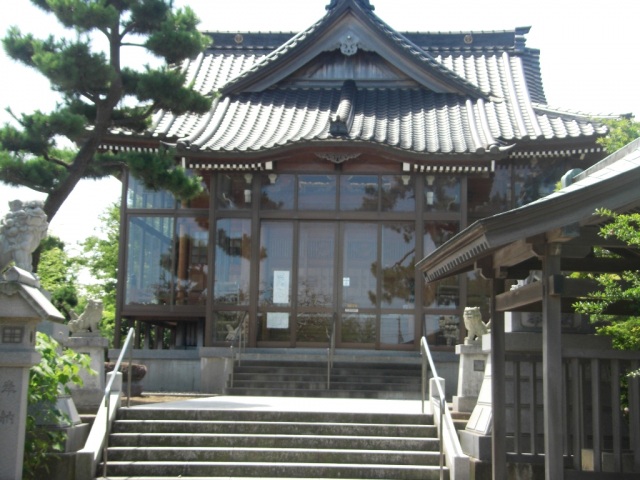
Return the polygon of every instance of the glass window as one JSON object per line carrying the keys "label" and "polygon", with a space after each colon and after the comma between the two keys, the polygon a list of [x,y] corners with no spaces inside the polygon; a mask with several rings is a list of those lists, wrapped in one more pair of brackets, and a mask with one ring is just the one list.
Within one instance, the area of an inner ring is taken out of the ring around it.
{"label": "glass window", "polygon": [[384,344],[400,345],[404,344],[413,345],[415,338],[415,326],[414,315],[400,314],[384,314],[381,316],[380,337],[380,342]]}
{"label": "glass window", "polygon": [[220,312],[216,312],[214,318],[214,341],[221,342],[229,342],[235,344],[239,343],[241,334],[244,335],[244,339],[246,340],[249,326],[248,317],[248,312],[244,311],[222,311]]}
{"label": "glass window", "polygon": [[199,217],[195,218],[177,218],[177,238],[175,276],[176,280],[176,304],[204,304],[207,296],[206,287],[207,283],[208,265],[207,251],[208,247],[208,234],[209,224],[208,217]]}
{"label": "glass window", "polygon": [[416,206],[415,199],[414,179],[409,175],[387,175],[381,177],[381,210],[392,212],[410,212],[415,211]]}
{"label": "glass window", "polygon": [[257,337],[257,341],[280,342],[290,342],[291,337],[290,314],[286,312],[267,312],[258,314]]}
{"label": "glass window", "polygon": [[215,303],[245,305],[249,303],[249,289],[251,254],[251,225],[249,219],[220,219],[216,225],[216,236],[215,243],[216,247],[215,262],[215,281],[214,285],[215,295],[214,299]]}
{"label": "glass window", "polygon": [[[210,180],[210,174],[202,175],[201,188],[202,186],[202,192],[194,198],[189,200],[180,202],[180,207],[184,208],[203,209],[209,209],[210,189],[209,190]],[[192,171],[188,169],[187,173],[192,176],[194,175]]]}
{"label": "glass window", "polygon": [[342,342],[347,343],[361,343],[371,344],[376,342],[376,316],[372,314],[349,314],[342,317],[341,336]]}
{"label": "glass window", "polygon": [[336,206],[336,177],[333,175],[298,175],[298,208],[301,210],[335,210]]}
{"label": "glass window", "polygon": [[424,305],[425,307],[442,309],[456,309],[460,304],[460,290],[458,277],[453,276],[440,281],[428,283],[424,283],[423,297]]}
{"label": "glass window", "polygon": [[461,198],[460,191],[461,193],[460,181],[458,177],[448,176],[443,176],[427,175],[425,178],[425,185],[424,202],[426,210],[432,212],[436,211],[443,212],[460,212],[460,207]]}
{"label": "glass window", "polygon": [[260,240],[261,244],[260,255],[260,275],[259,298],[262,305],[291,306],[292,282],[293,224],[288,222],[262,222]]}
{"label": "glass window", "polygon": [[300,222],[299,245],[298,300],[298,305],[303,307],[322,306],[331,306],[334,298],[334,270],[335,232],[336,225],[331,223]]}
{"label": "glass window", "polygon": [[378,211],[378,195],[379,197],[378,177],[374,175],[342,175],[340,181],[340,209],[344,211]]}
{"label": "glass window", "polygon": [[467,181],[468,197],[468,218],[470,224],[477,220],[509,209],[511,204],[511,174],[510,167],[506,166],[497,166],[493,176],[469,176]]}
{"label": "glass window", "polygon": [[271,173],[262,177],[261,195],[260,202],[260,208],[266,210],[291,210],[294,208],[295,188],[295,175],[280,175],[275,173]]}
{"label": "glass window", "polygon": [[429,221],[424,224],[423,252],[423,256],[429,255],[431,253],[438,247],[458,233],[459,229],[459,222],[435,222]]}
{"label": "glass window", "polygon": [[344,235],[342,288],[343,296],[342,302],[344,308],[364,308],[376,306],[377,292],[377,278],[375,270],[378,257],[378,229],[376,224],[364,223],[345,223],[344,228]]}
{"label": "glass window", "polygon": [[425,315],[424,319],[425,325],[425,335],[430,345],[455,346],[460,342],[460,317],[457,315],[450,315]]}
{"label": "glass window", "polygon": [[382,230],[382,248],[381,254],[382,270],[378,271],[378,263],[375,269],[382,283],[381,302],[381,307],[413,308],[415,296],[415,229],[414,224],[385,224]]}
{"label": "glass window", "polygon": [[543,163],[534,158],[527,164],[515,166],[513,175],[514,183],[515,207],[521,206],[548,195],[554,192],[557,184],[569,168],[565,161],[547,159]]}
{"label": "glass window", "polygon": [[250,209],[252,200],[252,184],[253,174],[249,173],[241,174],[219,173],[216,178],[216,206],[220,209],[231,210]]}
{"label": "glass window", "polygon": [[144,185],[144,183],[130,174],[128,179],[127,200],[127,207],[134,209],[167,209],[174,208],[176,204],[174,196],[169,191],[154,190]]}
{"label": "glass window", "polygon": [[172,272],[173,218],[161,217],[133,217],[129,219],[127,254],[127,268],[125,301],[127,305],[138,304],[154,304],[167,305],[171,303],[172,280]]}
{"label": "glass window", "polygon": [[330,339],[330,335],[332,327],[332,314],[324,313],[303,313],[296,316],[296,338],[297,342],[316,343],[322,343],[326,344]]}

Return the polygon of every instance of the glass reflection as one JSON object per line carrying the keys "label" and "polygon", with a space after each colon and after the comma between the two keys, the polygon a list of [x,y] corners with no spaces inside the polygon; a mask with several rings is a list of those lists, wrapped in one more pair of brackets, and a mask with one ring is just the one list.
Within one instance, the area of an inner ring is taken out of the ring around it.
{"label": "glass reflection", "polygon": [[229,342],[236,345],[240,339],[240,335],[241,329],[245,339],[248,332],[249,325],[248,318],[248,312],[244,311],[221,311],[215,313],[214,320],[214,341],[221,342]]}
{"label": "glass reflection", "polygon": [[332,324],[332,315],[327,313],[303,313],[296,316],[296,338],[297,342],[314,343],[321,343],[325,344],[329,341]]}
{"label": "glass reflection", "polygon": [[249,173],[241,174],[221,173],[217,175],[216,188],[216,205],[218,209],[234,210],[250,209],[252,201],[252,184],[253,174]]}
{"label": "glass reflection", "polygon": [[264,210],[290,210],[294,208],[295,186],[295,176],[271,173],[262,177],[261,193],[260,204],[260,208]]}
{"label": "glass reflection", "polygon": [[144,185],[144,182],[129,174],[127,192],[127,207],[134,209],[167,209],[174,208],[176,204],[175,198],[170,192],[161,190],[155,190]]}
{"label": "glass reflection", "polygon": [[424,202],[426,210],[432,212],[436,211],[449,212],[456,212],[460,211],[461,193],[460,181],[458,177],[448,176],[427,175],[425,178],[425,185]]}
{"label": "glass reflection", "polygon": [[300,175],[298,178],[298,208],[302,210],[335,210],[336,206],[336,176],[332,175]]}
{"label": "glass reflection", "polygon": [[260,281],[259,290],[260,304],[265,305],[276,304],[282,306],[291,305],[293,239],[293,225],[288,222],[263,222],[261,228],[260,243],[261,247],[260,264]]}
{"label": "glass reflection", "polygon": [[414,178],[409,175],[386,175],[381,177],[381,210],[391,212],[410,212],[415,211],[416,206],[415,199],[415,195]]}
{"label": "glass reflection", "polygon": [[216,244],[214,298],[216,303],[246,305],[249,301],[249,289],[251,250],[251,230],[250,219],[222,219],[216,223]]}
{"label": "glass reflection", "polygon": [[460,342],[460,317],[457,315],[425,315],[424,320],[425,329],[424,333],[430,345],[454,346]]}
{"label": "glass reflection", "polygon": [[366,343],[368,344],[375,343],[376,339],[376,317],[372,314],[349,314],[342,317],[341,336],[342,342],[349,343]]}
{"label": "glass reflection", "polygon": [[362,223],[353,223],[344,225],[344,246],[343,250],[344,262],[342,280],[342,303],[345,308],[363,308],[376,306],[377,296],[377,279],[375,268],[377,263],[378,229],[376,224]]}
{"label": "glass reflection", "polygon": [[258,334],[257,341],[283,342],[289,342],[291,337],[290,318],[289,313],[283,312],[269,312],[258,314],[258,327],[257,332]]}
{"label": "glass reflection", "polygon": [[299,230],[299,255],[298,278],[298,304],[305,307],[314,306],[331,306],[333,301],[334,270],[335,232],[336,225],[332,223],[321,223],[301,222]]}
{"label": "glass reflection", "polygon": [[[382,281],[381,307],[413,308],[415,295],[415,229],[414,224],[384,224],[382,230],[382,240],[381,257],[382,267],[381,272],[377,261],[372,265],[371,271]],[[376,303],[375,292],[369,292],[374,304]]]}
{"label": "glass reflection", "polygon": [[207,296],[206,285],[208,270],[208,228],[209,223],[207,217],[199,217],[195,218],[177,218],[176,263],[175,267],[176,287],[176,304],[204,304]]}
{"label": "glass reflection", "polygon": [[127,274],[125,298],[126,304],[146,304],[167,305],[171,303],[172,280],[173,230],[173,218],[161,217],[131,217],[129,223],[127,253]]}
{"label": "glass reflection", "polygon": [[380,337],[380,342],[384,344],[403,345],[401,344],[412,345],[415,339],[415,323],[413,315],[391,314],[384,314],[381,316]]}
{"label": "glass reflection", "polygon": [[340,180],[340,209],[344,211],[378,211],[378,176],[374,175],[343,175]]}

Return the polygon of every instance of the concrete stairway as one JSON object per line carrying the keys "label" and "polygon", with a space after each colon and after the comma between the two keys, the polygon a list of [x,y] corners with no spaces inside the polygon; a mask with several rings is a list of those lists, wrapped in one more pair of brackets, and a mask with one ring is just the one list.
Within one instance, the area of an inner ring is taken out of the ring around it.
{"label": "concrete stairway", "polygon": [[297,412],[188,409],[155,409],[138,407],[120,410],[109,441],[107,477],[111,480],[199,478],[215,479],[246,478],[439,479],[439,446],[431,415],[406,414]]}
{"label": "concrete stairway", "polygon": [[335,362],[331,372],[330,388],[327,390],[327,362],[299,362],[268,360],[263,359],[244,361],[234,369],[233,384],[229,383],[225,393],[232,395],[281,396],[344,398],[416,399],[421,399],[421,366],[414,364],[398,363],[348,362]]}

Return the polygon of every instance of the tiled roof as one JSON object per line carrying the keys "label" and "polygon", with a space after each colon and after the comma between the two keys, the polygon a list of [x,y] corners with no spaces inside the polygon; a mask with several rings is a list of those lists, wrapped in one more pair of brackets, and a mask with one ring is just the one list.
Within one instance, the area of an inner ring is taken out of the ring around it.
{"label": "tiled roof", "polygon": [[[606,129],[587,116],[551,109],[547,106],[540,74],[539,51],[525,47],[526,27],[508,31],[474,32],[398,33],[354,0],[339,2],[318,22],[299,34],[212,32],[214,44],[205,54],[185,63],[186,80],[202,93],[222,92],[208,114],[175,116],[169,112],[159,112],[150,131],[151,136],[193,151],[216,153],[257,152],[313,142],[361,142],[415,153],[448,154],[495,153],[499,148],[521,143],[530,148],[545,148],[549,142],[581,139],[590,144],[596,136],[606,134]],[[346,79],[341,89],[334,80],[300,83],[294,78],[260,91],[233,91],[232,86],[288,55],[297,48],[303,48],[347,4],[361,8],[360,13],[392,44],[420,64],[425,64],[465,90],[465,94],[437,93],[416,82],[394,87]]]}
{"label": "tiled roof", "polygon": [[182,144],[195,151],[225,151],[258,152],[296,143],[333,140],[342,141],[367,142],[417,153],[484,153],[523,139],[550,138],[573,138],[596,133],[593,124],[581,116],[553,115],[518,102],[492,103],[451,94],[443,95],[416,88],[358,88],[350,81],[351,88],[296,88],[271,89],[264,92],[254,92],[222,97],[209,114],[200,116],[184,116],[176,121],[160,123],[155,131],[171,138],[180,138]]}

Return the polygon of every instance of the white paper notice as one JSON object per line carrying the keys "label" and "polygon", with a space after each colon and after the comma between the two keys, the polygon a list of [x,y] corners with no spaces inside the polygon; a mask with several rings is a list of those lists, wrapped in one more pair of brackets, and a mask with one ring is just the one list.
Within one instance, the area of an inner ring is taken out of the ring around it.
{"label": "white paper notice", "polygon": [[289,329],[289,314],[285,312],[267,312],[267,329]]}
{"label": "white paper notice", "polygon": [[290,271],[274,271],[273,296],[273,304],[283,304],[288,305],[289,303]]}

